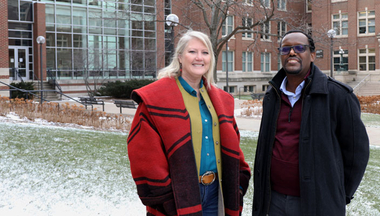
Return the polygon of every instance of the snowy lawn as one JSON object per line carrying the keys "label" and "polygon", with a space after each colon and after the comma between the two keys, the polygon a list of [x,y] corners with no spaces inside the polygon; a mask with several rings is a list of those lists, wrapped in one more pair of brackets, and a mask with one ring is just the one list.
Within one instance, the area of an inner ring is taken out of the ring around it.
{"label": "snowy lawn", "polygon": [[[123,215],[136,216],[145,215],[145,209],[138,198],[133,180],[130,173],[126,142],[127,134],[118,132],[107,132],[23,123],[0,122],[0,215],[25,216],[54,216],[58,215],[83,216],[92,216],[96,215],[105,216],[119,216]],[[357,192],[353,201],[348,207],[348,215],[380,215],[380,185],[378,181],[380,177],[380,148],[372,146],[370,162],[363,181]],[[257,133],[248,131],[241,131],[242,141],[241,145],[249,165],[253,167]],[[250,188],[245,198],[244,216],[251,215],[253,189],[251,180]]]}

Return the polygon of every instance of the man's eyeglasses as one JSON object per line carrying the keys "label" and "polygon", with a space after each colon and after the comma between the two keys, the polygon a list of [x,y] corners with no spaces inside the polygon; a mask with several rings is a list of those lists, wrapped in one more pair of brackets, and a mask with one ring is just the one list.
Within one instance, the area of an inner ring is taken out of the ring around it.
{"label": "man's eyeglasses", "polygon": [[301,53],[305,52],[306,48],[307,47],[311,47],[308,45],[297,45],[293,46],[286,46],[278,48],[279,51],[281,55],[288,55],[290,53],[291,49],[293,49],[295,53]]}

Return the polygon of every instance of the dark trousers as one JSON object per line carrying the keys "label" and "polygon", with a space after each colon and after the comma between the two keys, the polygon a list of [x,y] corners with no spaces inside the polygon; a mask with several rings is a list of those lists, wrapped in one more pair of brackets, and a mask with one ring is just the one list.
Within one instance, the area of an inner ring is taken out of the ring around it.
{"label": "dark trousers", "polygon": [[217,178],[211,185],[206,186],[202,184],[199,184],[200,188],[201,197],[202,205],[202,212],[203,216],[218,216],[218,195],[219,183]]}
{"label": "dark trousers", "polygon": [[269,212],[269,216],[301,216],[302,214],[301,215],[300,197],[291,196],[283,194],[277,192],[272,190],[271,201]]}

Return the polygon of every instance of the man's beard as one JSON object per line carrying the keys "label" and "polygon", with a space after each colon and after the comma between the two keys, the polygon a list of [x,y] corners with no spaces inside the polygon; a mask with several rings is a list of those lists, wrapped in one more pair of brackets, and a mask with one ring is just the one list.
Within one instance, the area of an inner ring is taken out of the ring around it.
{"label": "man's beard", "polygon": [[302,69],[302,62],[300,62],[300,66],[299,69],[290,71],[285,68],[287,67],[283,67],[284,71],[288,74],[296,75],[300,73]]}

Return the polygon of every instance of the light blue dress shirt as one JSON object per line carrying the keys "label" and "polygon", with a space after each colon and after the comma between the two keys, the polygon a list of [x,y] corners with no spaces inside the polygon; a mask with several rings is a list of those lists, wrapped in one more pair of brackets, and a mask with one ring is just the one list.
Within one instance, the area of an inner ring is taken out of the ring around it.
{"label": "light blue dress shirt", "polygon": [[305,80],[302,81],[297,87],[295,93],[287,91],[286,89],[287,77],[285,77],[282,82],[280,89],[284,94],[288,96],[289,101],[289,103],[290,101],[292,108],[297,101],[298,101],[301,96],[302,92],[302,88],[303,89],[305,84]]}

